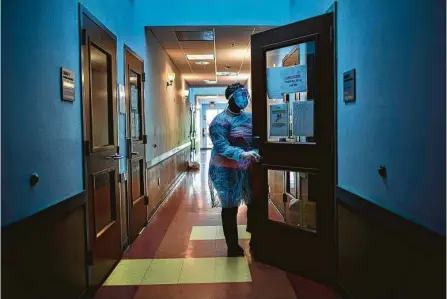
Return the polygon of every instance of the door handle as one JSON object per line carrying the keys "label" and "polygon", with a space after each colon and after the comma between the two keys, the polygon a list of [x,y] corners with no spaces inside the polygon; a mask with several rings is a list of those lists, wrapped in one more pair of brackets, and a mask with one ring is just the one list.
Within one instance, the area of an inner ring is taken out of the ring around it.
{"label": "door handle", "polygon": [[107,157],[104,158],[108,159],[119,160],[123,158],[123,156],[118,153],[114,153],[116,154],[113,154]]}
{"label": "door handle", "polygon": [[132,157],[133,156],[136,156],[140,154],[137,152],[131,152]]}

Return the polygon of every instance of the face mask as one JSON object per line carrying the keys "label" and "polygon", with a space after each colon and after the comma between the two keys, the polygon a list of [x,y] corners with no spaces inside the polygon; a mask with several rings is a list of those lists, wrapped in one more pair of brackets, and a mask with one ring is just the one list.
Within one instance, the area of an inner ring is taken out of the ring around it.
{"label": "face mask", "polygon": [[241,88],[237,90],[230,95],[229,100],[232,99],[236,105],[237,106],[241,109],[245,109],[246,108],[248,104],[249,94],[246,88]]}

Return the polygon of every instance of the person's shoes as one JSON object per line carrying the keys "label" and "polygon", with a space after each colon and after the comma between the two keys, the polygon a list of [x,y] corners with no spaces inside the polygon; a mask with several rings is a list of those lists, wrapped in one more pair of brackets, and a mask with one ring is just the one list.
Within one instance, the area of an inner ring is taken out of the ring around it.
{"label": "person's shoes", "polygon": [[236,248],[234,248],[228,249],[227,256],[230,257],[239,257],[244,256],[244,252],[243,248],[238,245]]}

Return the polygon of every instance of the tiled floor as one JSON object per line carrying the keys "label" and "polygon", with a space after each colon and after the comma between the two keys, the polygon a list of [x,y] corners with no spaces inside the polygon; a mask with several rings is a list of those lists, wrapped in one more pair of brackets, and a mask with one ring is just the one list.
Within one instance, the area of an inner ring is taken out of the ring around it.
{"label": "tiled floor", "polygon": [[245,207],[240,208],[238,218],[240,243],[246,250],[246,256],[239,258],[226,258],[226,246],[221,226],[220,209],[211,208],[207,181],[206,164],[210,152],[202,154],[202,170],[188,174],[169,197],[128,251],[105,283],[96,294],[95,299],[293,299],[334,299],[334,295],[326,288],[320,285],[253,260],[248,249],[249,235],[245,230]]}

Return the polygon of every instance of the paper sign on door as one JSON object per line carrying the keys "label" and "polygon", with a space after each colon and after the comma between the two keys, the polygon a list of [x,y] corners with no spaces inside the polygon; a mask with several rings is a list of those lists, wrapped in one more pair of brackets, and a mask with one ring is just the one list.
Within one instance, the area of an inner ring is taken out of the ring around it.
{"label": "paper sign on door", "polygon": [[293,103],[293,135],[297,136],[314,137],[314,101],[297,101]]}
{"label": "paper sign on door", "polygon": [[288,108],[287,104],[278,104],[276,105],[270,105],[270,136],[288,136],[288,127],[287,123],[288,119],[288,115],[287,114]]}
{"label": "paper sign on door", "polygon": [[296,65],[298,66],[287,67],[283,67],[267,68],[267,92],[270,99],[281,99],[283,94],[287,94],[307,91],[307,65]]}

